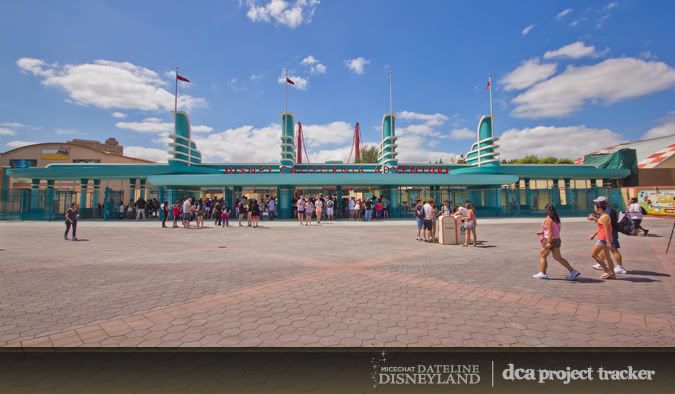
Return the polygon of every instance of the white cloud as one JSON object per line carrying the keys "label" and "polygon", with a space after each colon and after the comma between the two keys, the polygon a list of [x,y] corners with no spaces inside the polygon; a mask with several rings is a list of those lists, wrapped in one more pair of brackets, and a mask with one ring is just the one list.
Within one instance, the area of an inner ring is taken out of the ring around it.
{"label": "white cloud", "polygon": [[554,63],[547,63],[541,64],[539,58],[534,58],[526,61],[504,77],[501,81],[507,91],[522,89],[528,88],[538,82],[546,79],[555,74],[558,65]]}
{"label": "white cloud", "polygon": [[530,24],[530,25],[524,28],[521,33],[522,36],[526,36],[535,26],[534,24]]}
{"label": "white cloud", "polygon": [[417,162],[422,163],[434,162],[441,160],[446,163],[451,162],[458,154],[437,150],[438,142],[421,135],[415,135],[407,134],[399,137],[397,141],[399,147],[397,148],[399,163],[413,163]]}
{"label": "white cloud", "polygon": [[125,118],[128,116],[124,113],[120,112],[113,112],[111,115],[115,118]]}
{"label": "white cloud", "polygon": [[167,162],[167,158],[168,154],[166,150],[154,148],[150,148],[139,146],[124,146],[124,155],[135,158],[143,159],[155,162]]}
{"label": "white cloud", "polygon": [[582,155],[610,146],[615,145],[623,141],[619,134],[609,129],[588,128],[582,125],[563,127],[543,126],[521,129],[511,129],[500,135],[499,144],[500,159],[517,159],[530,154],[542,157],[549,156],[560,158],[574,159]]}
{"label": "white cloud", "polygon": [[473,131],[465,127],[463,128],[455,129],[451,130],[450,134],[450,138],[455,139],[475,139],[476,137],[476,132]]}
{"label": "white cloud", "polygon": [[4,127],[19,128],[23,127],[27,127],[27,126],[21,123],[17,122],[2,122],[1,124],[0,122],[0,126]]}
{"label": "white cloud", "polygon": [[569,58],[576,59],[588,56],[597,56],[594,46],[586,46],[582,41],[578,41],[571,44],[562,47],[556,50],[551,51],[547,51],[544,55],[544,59],[563,58]]}
{"label": "white cloud", "polygon": [[666,117],[660,124],[653,128],[647,131],[641,139],[659,138],[657,137],[671,136],[675,135],[675,111],[673,111],[666,116]]}
{"label": "white cloud", "polygon": [[[169,134],[174,132],[174,123],[170,122],[164,122],[159,118],[146,118],[141,121],[131,122],[118,122],[114,125],[118,128],[144,133],[164,133]],[[191,131],[194,133],[208,133],[214,130],[213,128],[205,125],[191,125]]]}
{"label": "white cloud", "polygon": [[69,129],[58,128],[54,131],[58,135],[67,135],[79,133],[77,130]]}
{"label": "white cloud", "polygon": [[7,146],[14,149],[17,148],[34,144],[35,144],[38,142],[30,141],[14,140],[16,141],[11,141],[5,144]]}
{"label": "white cloud", "polygon": [[306,57],[301,61],[301,64],[307,66],[312,65],[318,63],[318,59],[311,55],[310,55]]}
{"label": "white cloud", "polygon": [[555,19],[559,21],[560,20],[573,11],[573,9],[569,8],[563,10],[556,15]]}
{"label": "white cloud", "polygon": [[421,121],[430,126],[439,126],[446,122],[449,119],[446,115],[438,113],[432,114],[428,114],[418,113],[406,111],[402,111],[396,115],[400,119]]}
{"label": "white cloud", "polygon": [[327,69],[326,65],[321,64],[318,59],[311,55],[309,55],[302,60],[300,64],[309,68],[311,74],[322,74],[326,73]]}
{"label": "white cloud", "polygon": [[0,127],[0,136],[12,136],[16,134],[16,133],[14,130],[2,127]]}
{"label": "white cloud", "polygon": [[348,69],[358,75],[362,75],[365,71],[365,66],[371,62],[363,57],[358,57],[351,59],[345,60],[345,64]]}
{"label": "white cloud", "polygon": [[643,51],[639,53],[640,58],[647,60],[657,60],[658,58],[654,53],[648,50],[647,51]]}
{"label": "white cloud", "polygon": [[[294,83],[294,85],[289,85],[296,88],[301,90],[305,90],[308,88],[309,80],[298,75],[289,75],[288,78],[292,80]],[[278,84],[283,84],[287,83],[285,75],[282,74],[278,79]]]}
{"label": "white cloud", "polygon": [[247,0],[246,5],[248,8],[247,17],[254,22],[269,22],[273,21],[293,29],[304,23],[309,23],[320,2],[319,0],[297,0],[293,3],[282,0],[273,0],[265,1]]}
{"label": "white cloud", "polygon": [[516,106],[512,112],[513,116],[529,118],[554,117],[564,116],[578,110],[588,101],[595,102],[615,103],[627,99],[666,90],[675,86],[675,69],[662,62],[647,62],[643,60],[634,58],[618,58],[606,60],[593,66],[575,67],[569,67],[562,73],[548,80],[539,83],[517,96],[512,101]]}
{"label": "white cloud", "polygon": [[256,80],[262,79],[262,75],[260,74],[251,74],[249,79],[253,81]]}
{"label": "white cloud", "polygon": [[[42,83],[46,86],[58,87],[64,89],[68,94],[71,101],[83,105],[92,105],[100,108],[111,109],[135,109],[147,111],[172,110],[174,106],[174,97],[172,93],[165,89],[166,83],[156,71],[127,62],[118,62],[106,60],[98,60],[92,63],[60,66],[54,64],[50,65],[39,59],[21,58],[16,62],[20,69],[42,78]],[[179,106],[188,110],[192,108],[206,105],[206,99],[182,94],[179,98]]]}
{"label": "white cloud", "polygon": [[329,144],[338,144],[346,142],[351,142],[353,135],[354,126],[353,125],[343,121],[337,121],[327,124],[302,124],[303,135],[305,142],[311,147]]}

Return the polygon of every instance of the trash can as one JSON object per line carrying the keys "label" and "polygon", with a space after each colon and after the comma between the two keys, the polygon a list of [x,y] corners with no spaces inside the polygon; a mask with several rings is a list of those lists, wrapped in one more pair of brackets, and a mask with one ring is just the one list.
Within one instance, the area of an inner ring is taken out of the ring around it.
{"label": "trash can", "polygon": [[441,216],[438,220],[438,243],[445,245],[459,245],[459,227],[461,223],[459,220],[452,216]]}

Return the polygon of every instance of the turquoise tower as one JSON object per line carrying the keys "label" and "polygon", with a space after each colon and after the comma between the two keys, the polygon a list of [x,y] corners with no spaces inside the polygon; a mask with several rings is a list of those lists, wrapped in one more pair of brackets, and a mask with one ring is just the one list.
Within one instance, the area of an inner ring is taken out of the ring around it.
{"label": "turquoise tower", "polygon": [[397,138],[395,135],[395,115],[393,113],[384,115],[382,126],[382,141],[381,141],[378,153],[378,164],[380,167],[387,166],[396,166],[398,163],[396,149],[398,145],[396,143]]}
{"label": "turquoise tower", "polygon": [[473,143],[470,150],[467,154],[466,164],[477,166],[499,166],[499,161],[497,157],[499,154],[496,150],[499,146],[495,144],[498,138],[493,136],[492,121],[492,117],[488,115],[483,115],[479,121],[477,131],[477,142]]}
{"label": "turquoise tower", "polygon": [[281,150],[280,171],[283,173],[290,173],[296,161],[296,155],[294,141],[294,124],[293,113],[282,113],[282,125]]}
{"label": "turquoise tower", "polygon": [[169,150],[170,157],[168,161],[170,165],[188,166],[196,164],[201,164],[202,160],[201,153],[197,148],[195,143],[191,139],[191,128],[189,119],[186,112],[179,111],[174,113],[175,117],[175,123],[174,134],[168,136],[173,141],[169,143],[170,151]]}

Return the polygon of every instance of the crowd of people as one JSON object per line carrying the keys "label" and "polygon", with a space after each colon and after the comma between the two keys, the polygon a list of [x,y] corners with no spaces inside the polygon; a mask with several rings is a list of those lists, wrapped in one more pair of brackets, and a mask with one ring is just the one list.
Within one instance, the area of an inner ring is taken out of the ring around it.
{"label": "crowd of people", "polygon": [[155,218],[159,217],[161,209],[161,205],[157,198],[153,198],[146,201],[146,200],[141,197],[135,201],[131,200],[126,204],[122,201],[117,205],[118,219],[134,219],[138,220],[150,218]]}
{"label": "crowd of people", "polygon": [[179,227],[179,220],[184,228],[204,228],[204,221],[212,221],[215,227],[230,227],[230,220],[236,220],[239,226],[258,227],[264,216],[273,221],[276,216],[276,198],[267,196],[259,200],[250,199],[245,195],[238,199],[230,206],[224,198],[215,198],[195,199],[190,197],[175,202],[171,207],[167,201],[160,204],[160,209],[163,213],[162,227],[166,228],[166,222],[168,218],[173,218],[172,228]]}

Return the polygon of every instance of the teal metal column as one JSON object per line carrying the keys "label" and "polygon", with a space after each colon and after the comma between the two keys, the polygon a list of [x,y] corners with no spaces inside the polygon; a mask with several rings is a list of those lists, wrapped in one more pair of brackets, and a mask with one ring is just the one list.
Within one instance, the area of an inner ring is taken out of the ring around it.
{"label": "teal metal column", "polygon": [[48,220],[52,220],[54,216],[54,185],[55,181],[53,180],[47,180],[47,187],[46,196],[47,212]]}
{"label": "teal metal column", "polygon": [[228,186],[223,188],[224,192],[224,197],[228,207],[231,209],[234,209],[234,203],[235,199],[234,198],[234,188]]}
{"label": "teal metal column", "polygon": [[400,217],[399,191],[398,186],[389,186],[389,202],[390,200],[389,209],[389,213],[390,217]]}
{"label": "teal metal column", "polygon": [[553,186],[551,190],[551,204],[552,204],[558,208],[560,207],[560,197],[559,180],[557,179],[553,179]]}
{"label": "teal metal column", "polygon": [[129,178],[129,200],[132,201],[136,202],[135,194],[136,180],[135,178],[131,178],[130,180]]}
{"label": "teal metal column", "polygon": [[533,209],[532,204],[532,193],[531,188],[530,181],[529,177],[524,180],[525,194],[525,199],[526,209],[531,210]]}
{"label": "teal metal column", "polygon": [[571,188],[571,181],[568,177],[567,179],[564,179],[565,196],[566,204],[567,208],[574,208],[571,203],[571,197],[572,193]]}
{"label": "teal metal column", "polygon": [[92,207],[95,214],[94,217],[98,217],[98,213],[99,215],[100,213],[98,210],[98,206],[100,198],[100,186],[101,180],[99,179],[94,179],[93,182],[93,190],[91,202]]}
{"label": "teal metal column", "polygon": [[302,152],[295,152],[294,129],[293,113],[282,113],[282,125],[281,148],[280,172],[285,173],[290,173],[296,162],[296,154],[302,154]]}
{"label": "teal metal column", "polygon": [[32,179],[31,186],[31,201],[30,205],[31,209],[39,209],[39,195],[40,179]]}
{"label": "teal metal column", "polygon": [[278,210],[278,214],[280,219],[292,219],[292,192],[293,188],[290,186],[279,186]]}
{"label": "teal metal column", "polygon": [[80,209],[84,209],[87,208],[87,197],[88,179],[81,179],[80,182]]}
{"label": "teal metal column", "polygon": [[0,185],[0,198],[2,202],[7,201],[8,197],[8,193],[10,181],[10,177],[8,176],[5,168],[1,168],[0,171],[2,174],[2,179]]}
{"label": "teal metal column", "polygon": [[140,186],[140,193],[139,198],[141,198],[144,200],[146,200],[146,181],[145,179],[141,179],[139,180]]}
{"label": "teal metal column", "polygon": [[343,203],[342,199],[343,195],[343,191],[341,186],[336,186],[336,200],[335,217],[341,217],[341,216],[343,212]]}

